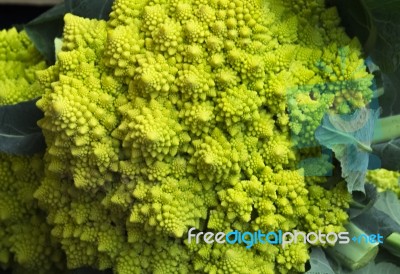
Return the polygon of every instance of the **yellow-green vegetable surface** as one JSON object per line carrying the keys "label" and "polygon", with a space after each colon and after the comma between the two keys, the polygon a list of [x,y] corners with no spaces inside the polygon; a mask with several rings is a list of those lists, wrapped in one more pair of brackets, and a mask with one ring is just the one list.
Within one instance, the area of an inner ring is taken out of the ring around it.
{"label": "yellow-green vegetable surface", "polygon": [[341,183],[329,190],[322,187],[325,177],[305,177],[299,163],[304,157],[320,157],[320,150],[306,147],[315,145],[314,132],[326,112],[348,113],[367,104],[373,94],[370,88],[372,76],[366,72],[358,41],[349,39],[339,25],[339,18],[335,9],[325,7],[324,1],[248,0],[177,0],[141,1],[115,0],[109,21],[82,18],[66,14],[62,46],[55,65],[36,74],[44,93],[37,105],[45,114],[39,122],[46,138],[47,148],[44,158],[44,176],[34,194],[40,205],[47,213],[52,235],[66,255],[68,268],[89,266],[101,269],[112,268],[117,273],[278,273],[303,272],[309,257],[309,244],[299,243],[285,247],[257,244],[249,250],[243,245],[195,244],[186,242],[188,228],[194,227],[202,231],[226,232],[237,229],[243,231],[306,231],[339,232],[344,230],[350,198],[345,186]]}

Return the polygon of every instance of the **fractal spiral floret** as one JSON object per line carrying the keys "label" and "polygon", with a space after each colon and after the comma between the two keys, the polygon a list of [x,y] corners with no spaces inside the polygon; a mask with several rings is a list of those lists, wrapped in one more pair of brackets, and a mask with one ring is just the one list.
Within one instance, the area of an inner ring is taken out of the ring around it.
{"label": "fractal spiral floret", "polygon": [[[47,146],[43,160],[44,172],[33,195],[47,215],[49,236],[65,255],[68,269],[89,266],[99,269],[111,268],[118,274],[145,273],[283,273],[304,272],[309,256],[310,245],[302,242],[288,246],[257,244],[248,250],[244,245],[189,243],[186,234],[190,228],[212,232],[297,230],[304,231],[341,232],[348,219],[347,210],[351,197],[342,182],[329,189],[323,187],[326,177],[310,175],[310,169],[299,164],[307,157],[320,157],[321,169],[328,170],[332,167],[315,146],[314,133],[326,112],[346,114],[366,105],[372,97],[371,85],[372,77],[366,70],[358,41],[347,36],[342,28],[335,8],[326,8],[324,1],[244,0],[115,0],[108,21],[83,18],[66,13],[61,49],[55,64],[46,69],[35,67],[37,79],[43,94],[37,105],[45,115],[38,123],[43,130]],[[0,263],[4,257],[0,251]],[[0,46],[0,61],[3,55]]]}

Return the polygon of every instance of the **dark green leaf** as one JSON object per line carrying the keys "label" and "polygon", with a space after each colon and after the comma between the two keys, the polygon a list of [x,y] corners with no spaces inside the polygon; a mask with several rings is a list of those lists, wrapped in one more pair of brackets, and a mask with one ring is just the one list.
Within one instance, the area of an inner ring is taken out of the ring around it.
{"label": "dark green leaf", "polygon": [[[400,266],[400,262],[399,258],[395,256],[388,251],[384,249],[381,249],[378,254],[376,258],[375,259],[375,263],[385,262],[387,263],[391,263],[397,265],[399,268]],[[379,274],[378,272],[377,274]]]}
{"label": "dark green leaf", "polygon": [[394,192],[390,191],[386,191],[378,194],[378,197],[374,206],[352,220],[352,222],[364,230],[367,234],[380,234],[383,238],[383,246],[393,254],[399,256],[400,253],[397,235],[393,233],[400,233],[400,202]]}
{"label": "dark green leaf", "polygon": [[397,266],[393,264],[386,262],[381,262],[376,264],[375,262],[371,262],[366,266],[358,270],[351,272],[351,274],[389,274],[400,273],[400,268]]}
{"label": "dark green leaf", "polygon": [[377,144],[372,146],[374,154],[378,155],[381,159],[381,167],[387,169],[396,171],[400,171],[400,137],[399,139],[395,139],[385,143]]}
{"label": "dark green leaf", "polygon": [[331,3],[339,8],[338,9],[341,19],[342,23],[345,27],[350,36],[357,36],[364,45],[369,44],[370,48],[375,42],[374,36],[370,35],[372,27],[372,24],[370,16],[367,11],[363,6],[362,2],[358,0],[349,1],[347,0],[332,0]]}
{"label": "dark green leaf", "polygon": [[333,274],[335,273],[332,269],[327,258],[326,257],[324,252],[322,248],[318,247],[313,247],[311,251],[310,259],[310,263],[311,269],[305,273],[308,274]]}
{"label": "dark green leaf", "polygon": [[378,233],[386,238],[387,237],[394,232],[400,232],[400,202],[395,193],[391,191],[387,191],[379,193],[374,206],[352,220],[355,224],[367,232],[371,234],[376,234]]}
{"label": "dark green leaf", "polygon": [[349,215],[350,219],[356,218],[358,216],[369,210],[375,203],[377,199],[378,194],[376,189],[373,185],[369,184],[365,184],[365,193],[359,192],[353,192],[353,199],[351,203],[351,207],[349,209]]}
{"label": "dark green leaf", "polygon": [[381,117],[384,117],[393,115],[400,114],[400,75],[400,69],[398,69],[394,72],[390,73],[381,73],[381,78],[383,83],[383,87],[384,91],[383,95],[379,97],[379,103],[382,107],[383,111],[382,112]]}
{"label": "dark green leaf", "polygon": [[42,131],[37,124],[37,121],[43,117],[43,113],[36,107],[36,103],[37,99],[13,105],[5,106],[0,107],[0,151],[11,154],[24,155],[31,155],[45,150],[45,143]]}
{"label": "dark green leaf", "polygon": [[102,271],[91,268],[85,267],[86,268],[81,268],[69,271],[68,274],[112,274],[112,271],[110,270],[106,270]]}
{"label": "dark green leaf", "polygon": [[63,22],[63,17],[66,11],[63,3],[52,8],[30,22],[26,26],[25,24],[25,29],[28,35],[35,45],[36,47],[48,62],[53,63],[55,62],[55,58],[54,39],[57,37],[61,37],[64,23]]}
{"label": "dark green leaf", "polygon": [[376,64],[385,72],[394,72],[399,68],[400,62],[400,0],[383,0],[379,1],[373,0],[363,0],[365,8],[366,8],[371,16],[371,20],[377,31],[377,37],[375,47],[370,52],[370,54]]}
{"label": "dark green leaf", "polygon": [[369,234],[380,234],[385,238],[395,231],[400,231],[400,225],[395,222],[389,215],[382,211],[381,211],[374,207],[373,207],[367,211],[351,221],[361,228]]}
{"label": "dark green leaf", "polygon": [[72,13],[79,16],[87,18],[99,19],[108,20],[111,9],[114,0],[78,0],[80,1],[74,0],[65,0],[65,5],[67,12]]}
{"label": "dark green leaf", "polygon": [[337,5],[343,19],[343,23],[350,34],[356,35],[364,45],[364,48],[374,61],[383,71],[388,73],[396,71],[399,67],[400,63],[400,0],[355,0],[351,1],[345,0],[337,0],[332,2]]}

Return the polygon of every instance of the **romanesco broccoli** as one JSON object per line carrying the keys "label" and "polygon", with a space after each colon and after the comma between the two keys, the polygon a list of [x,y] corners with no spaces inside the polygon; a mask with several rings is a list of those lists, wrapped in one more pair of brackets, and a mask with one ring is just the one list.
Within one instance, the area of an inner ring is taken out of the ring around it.
{"label": "romanesco broccoli", "polygon": [[36,74],[46,92],[36,105],[45,113],[39,123],[46,137],[45,176],[35,194],[41,206],[48,212],[53,236],[60,242],[70,268],[89,265],[102,269],[112,267],[116,273],[247,273],[300,272],[305,270],[309,245],[300,243],[287,248],[259,245],[249,252],[241,245],[195,245],[184,242],[188,228],[217,231],[244,230],[267,230],[342,231],[346,222],[350,196],[340,184],[330,191],[319,185],[323,179],[305,179],[303,168],[297,168],[303,155],[296,147],[314,145],[314,131],[327,111],[346,113],[366,104],[371,97],[370,85],[372,77],[365,71],[358,41],[349,39],[339,25],[336,9],[326,9],[322,0],[304,1],[260,0],[201,0],[141,1],[115,0],[109,21],[80,18],[71,14],[66,14],[62,49],[55,65]]}

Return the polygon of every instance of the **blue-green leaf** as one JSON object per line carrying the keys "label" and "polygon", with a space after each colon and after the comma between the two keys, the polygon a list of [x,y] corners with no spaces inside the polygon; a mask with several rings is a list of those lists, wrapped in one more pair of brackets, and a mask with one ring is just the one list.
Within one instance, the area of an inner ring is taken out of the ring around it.
{"label": "blue-green leaf", "polygon": [[305,273],[308,274],[317,274],[321,273],[328,274],[335,274],[335,273],[332,269],[326,256],[325,255],[324,251],[319,247],[313,247],[311,253],[310,257],[310,261],[311,269]]}
{"label": "blue-green leaf", "polygon": [[369,153],[373,150],[370,148],[375,123],[379,115],[379,110],[375,110],[362,108],[349,115],[326,114],[321,125],[316,131],[315,136],[320,144],[331,149],[335,153],[335,157],[340,161],[342,170],[342,177],[347,181],[347,187],[349,192],[356,191],[364,192],[364,182],[366,171],[368,167],[369,157]]}
{"label": "blue-green leaf", "polygon": [[350,219],[353,219],[357,217],[367,211],[374,206],[375,203],[378,197],[378,193],[376,188],[373,185],[369,184],[365,184],[365,193],[355,192],[353,192],[353,195],[349,210],[348,211]]}
{"label": "blue-green leaf", "polygon": [[400,231],[400,225],[395,222],[389,215],[384,212],[379,210],[375,207],[372,207],[371,209],[351,220],[354,223],[365,231],[370,234],[380,234],[385,238],[395,231]]}
{"label": "blue-green leaf", "polygon": [[334,260],[329,258],[329,261],[331,266],[334,271],[335,274],[389,274],[400,273],[400,267],[392,263],[385,261],[383,261],[379,260],[379,262],[373,261],[361,268],[356,270],[349,270],[346,268],[340,265],[335,261]]}
{"label": "blue-green leaf", "polygon": [[399,225],[400,225],[400,201],[397,196],[393,191],[387,191],[380,193],[380,194],[376,202],[374,207],[379,210],[387,214],[394,221]]}

